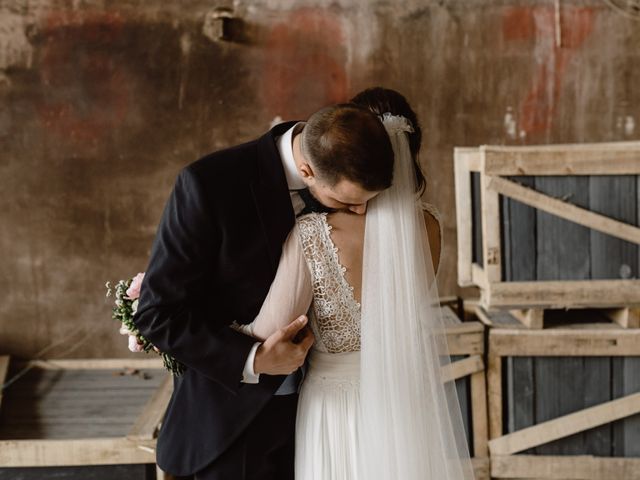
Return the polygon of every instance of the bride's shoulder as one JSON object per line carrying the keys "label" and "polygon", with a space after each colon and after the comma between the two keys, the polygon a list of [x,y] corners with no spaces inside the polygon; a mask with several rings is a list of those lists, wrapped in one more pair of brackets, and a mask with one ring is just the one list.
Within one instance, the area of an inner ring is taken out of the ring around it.
{"label": "bride's shoulder", "polygon": [[322,230],[326,221],[326,213],[314,213],[316,212],[299,216],[296,220],[296,227],[300,234],[303,236],[315,235]]}
{"label": "bride's shoulder", "polygon": [[296,224],[299,226],[303,226],[307,227],[315,225],[322,223],[327,214],[323,213],[311,212],[313,213],[308,213],[300,216],[296,218]]}
{"label": "bride's shoulder", "polygon": [[440,212],[436,206],[430,203],[421,200],[420,205],[422,210],[427,214],[432,217],[439,223],[441,223],[442,218]]}

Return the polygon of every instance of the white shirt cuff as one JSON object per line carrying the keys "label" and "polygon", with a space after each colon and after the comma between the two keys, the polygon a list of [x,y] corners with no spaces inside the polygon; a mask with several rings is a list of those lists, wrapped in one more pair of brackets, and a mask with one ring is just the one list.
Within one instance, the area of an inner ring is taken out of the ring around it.
{"label": "white shirt cuff", "polygon": [[256,374],[254,370],[254,364],[256,353],[258,348],[261,344],[260,342],[256,342],[250,351],[244,368],[242,382],[249,384],[258,384],[259,382],[260,374]]}

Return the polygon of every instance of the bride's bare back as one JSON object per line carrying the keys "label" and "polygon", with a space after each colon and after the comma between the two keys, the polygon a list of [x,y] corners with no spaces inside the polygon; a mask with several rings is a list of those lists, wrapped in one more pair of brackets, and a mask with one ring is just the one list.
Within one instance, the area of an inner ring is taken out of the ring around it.
{"label": "bride's bare back", "polygon": [[[341,211],[328,215],[328,223],[332,226],[331,237],[338,251],[338,256],[341,264],[346,268],[345,277],[347,281],[354,289],[354,295],[357,301],[361,301],[362,277],[362,264],[366,216]],[[429,211],[425,210],[424,215],[430,251],[433,262],[434,272],[437,272],[437,267],[439,263],[441,248],[441,229],[438,219]]]}

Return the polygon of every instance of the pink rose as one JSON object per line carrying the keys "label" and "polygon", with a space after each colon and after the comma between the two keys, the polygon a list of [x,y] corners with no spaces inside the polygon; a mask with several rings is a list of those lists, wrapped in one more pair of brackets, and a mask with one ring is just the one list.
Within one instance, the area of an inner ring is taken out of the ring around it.
{"label": "pink rose", "polygon": [[141,286],[145,273],[139,273],[134,277],[130,286],[126,292],[127,297],[132,300],[139,298],[140,294],[140,290]]}
{"label": "pink rose", "polygon": [[139,343],[135,335],[129,335],[128,347],[131,352],[137,353],[143,351],[143,345]]}

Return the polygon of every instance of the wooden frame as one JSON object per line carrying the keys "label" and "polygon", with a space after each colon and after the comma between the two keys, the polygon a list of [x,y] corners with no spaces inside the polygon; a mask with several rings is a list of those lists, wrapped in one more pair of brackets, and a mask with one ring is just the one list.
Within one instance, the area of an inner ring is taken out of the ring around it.
{"label": "wooden frame", "polygon": [[[173,388],[171,377],[169,373],[145,405],[127,435],[122,437],[69,439],[38,439],[0,440],[0,467],[70,466],[122,464],[155,464],[156,435]],[[139,369],[163,369],[161,359],[118,359],[96,360],[74,359],[70,360],[32,361],[25,364],[36,368],[47,369],[109,370],[126,368]],[[0,381],[8,365],[8,357],[0,357]],[[161,479],[163,474],[158,470]]]}
{"label": "wooden frame", "polygon": [[[150,398],[125,437],[113,438],[0,440],[0,467],[69,466],[118,464],[155,463],[155,438],[172,391],[172,378],[169,374]],[[444,380],[451,381],[470,376],[471,417],[473,433],[474,455],[472,460],[477,480],[489,480],[488,433],[485,368],[483,358],[485,350],[484,327],[480,322],[461,322],[449,307],[443,307],[444,314],[456,319],[459,324],[446,327],[448,352],[452,355],[467,357],[451,363],[443,368]],[[157,359],[107,359],[92,359],[88,360],[34,360],[25,364],[36,368],[47,369],[119,369],[126,368],[149,369],[162,368],[161,360]],[[0,384],[4,382],[3,374],[8,370],[9,356],[0,357]],[[159,478],[164,478],[163,473],[157,468]]]}
{"label": "wooden frame", "polygon": [[485,350],[484,332],[485,328],[480,322],[461,322],[448,307],[444,307],[443,312],[454,317],[459,323],[446,328],[447,341],[449,353],[453,356],[464,355],[468,357],[453,362],[443,368],[443,375],[446,381],[452,381],[470,375],[471,414],[473,435],[474,455],[472,460],[477,480],[489,480],[488,433],[485,367],[483,358]]}
{"label": "wooden frame", "polygon": [[[640,305],[640,280],[532,281],[506,282],[502,275],[502,251],[500,225],[500,194],[532,207],[587,227],[630,242],[640,244],[640,228],[576,206],[524,186],[502,177],[533,175],[640,175],[640,142],[616,142],[612,143],[515,147],[502,147],[484,146],[477,148],[456,148],[454,154],[458,248],[458,282],[460,286],[478,286],[482,292],[481,304],[487,310],[499,308],[518,310],[553,308],[617,308]],[[473,262],[471,172],[477,172],[480,176],[482,251],[482,265]],[[623,326],[640,327],[639,315],[616,312],[612,319],[621,318]],[[541,313],[523,312],[531,328],[541,328]]]}
{"label": "wooden frame", "polygon": [[631,394],[504,435],[502,421],[503,396],[502,391],[502,361],[503,357],[572,356],[638,356],[640,351],[640,329],[608,328],[607,324],[599,324],[560,329],[537,330],[517,329],[489,329],[487,381],[488,385],[489,439],[492,478],[583,479],[620,478],[640,480],[640,459],[620,457],[569,456],[521,455],[516,453],[604,424],[640,413],[640,393]]}

